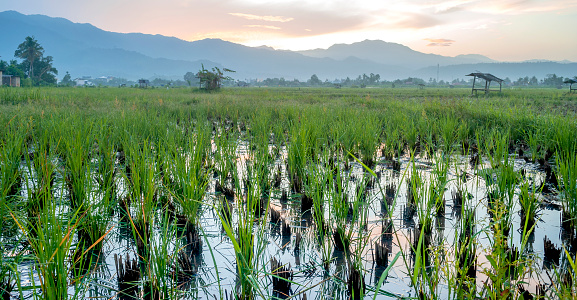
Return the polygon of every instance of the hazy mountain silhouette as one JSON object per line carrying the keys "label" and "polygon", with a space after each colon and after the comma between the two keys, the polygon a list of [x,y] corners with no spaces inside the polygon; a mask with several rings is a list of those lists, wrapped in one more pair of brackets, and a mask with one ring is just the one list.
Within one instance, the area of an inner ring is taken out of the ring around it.
{"label": "hazy mountain silhouette", "polygon": [[450,57],[434,54],[427,54],[413,50],[406,46],[399,44],[386,42],[379,40],[365,40],[365,41],[349,44],[336,44],[326,49],[319,49],[300,51],[298,52],[302,54],[313,57],[322,57],[331,58],[339,60],[352,56],[387,65],[395,65],[413,69],[420,68],[427,66],[465,64],[495,62],[494,60],[478,54],[461,55],[454,57]]}
{"label": "hazy mountain silhouette", "polygon": [[[437,64],[441,64],[440,79],[462,78],[471,71],[494,72],[496,76],[514,78],[520,71],[527,76],[536,76],[540,78],[551,72],[561,76],[575,76],[567,70],[577,70],[574,63],[524,64],[497,65],[493,68],[492,60],[481,55],[461,55],[453,57],[421,53],[399,44],[376,41],[365,41],[349,45],[339,44],[329,48],[297,52],[273,49],[269,47],[249,47],[217,39],[208,39],[190,42],[173,37],[136,33],[117,33],[102,30],[90,24],[74,23],[64,18],[54,18],[42,15],[24,15],[14,11],[0,12],[0,28],[4,29],[0,37],[0,59],[7,60],[13,59],[14,51],[26,36],[34,36],[45,49],[45,55],[53,55],[55,67],[60,71],[59,78],[68,70],[74,78],[85,75],[98,76],[116,76],[131,79],[161,77],[181,80],[187,71],[196,72],[203,63],[207,69],[214,66],[225,67],[238,72],[231,75],[237,79],[277,77],[307,79],[313,74],[324,80],[357,76],[361,74],[375,73],[388,80],[417,76],[425,79],[436,77]],[[452,66],[466,63],[460,67]],[[482,68],[476,63],[483,63]]]}

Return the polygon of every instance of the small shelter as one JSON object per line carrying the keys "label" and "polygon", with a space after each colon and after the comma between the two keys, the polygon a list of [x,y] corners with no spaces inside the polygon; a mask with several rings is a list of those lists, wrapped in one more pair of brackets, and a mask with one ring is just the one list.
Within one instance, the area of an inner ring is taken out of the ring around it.
{"label": "small shelter", "polygon": [[[496,81],[499,85],[499,89],[498,91],[501,92],[502,90],[502,84],[503,80],[489,73],[485,73],[475,72],[477,73],[472,73],[465,76],[472,76],[474,77],[472,90],[472,94],[476,94],[479,91],[484,91],[486,95],[488,93],[491,91],[496,91],[498,90],[491,90],[490,87],[492,81]],[[476,83],[477,78],[479,78],[485,80],[485,84],[484,89],[481,85],[481,87],[475,85]]]}
{"label": "small shelter", "polygon": [[0,75],[1,79],[0,82],[0,86],[4,86],[3,85],[11,87],[20,87],[20,78],[19,76],[9,75],[2,75],[2,73],[0,70]]}
{"label": "small shelter", "polygon": [[577,79],[568,79],[563,82],[566,83],[570,84],[570,91],[568,92],[577,91],[577,87],[573,88],[572,85],[577,83]]}
{"label": "small shelter", "polygon": [[143,79],[139,79],[138,84],[139,82],[139,87],[142,88],[147,88],[149,85],[149,80]]}

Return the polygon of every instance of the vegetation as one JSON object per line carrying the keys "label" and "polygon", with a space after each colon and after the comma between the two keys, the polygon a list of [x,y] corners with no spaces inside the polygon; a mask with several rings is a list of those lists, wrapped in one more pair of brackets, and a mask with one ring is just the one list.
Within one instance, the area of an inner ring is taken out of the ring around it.
{"label": "vegetation", "polygon": [[191,93],[190,89],[44,88],[0,89],[0,213],[3,228],[0,232],[0,295],[30,299],[138,298],[147,299],[282,299],[291,298],[382,299],[387,297],[433,299],[531,299],[564,299],[575,294],[577,238],[576,175],[577,96],[554,89],[514,90],[472,98],[468,89],[425,89],[229,88],[217,93]]}
{"label": "vegetation", "polygon": [[[224,80],[230,80],[231,78],[227,76],[224,76],[224,72],[235,72],[231,70],[226,68],[221,71],[218,67],[213,67],[211,72],[203,67],[205,66],[203,64],[202,67],[196,75],[199,80],[200,88],[207,90],[216,90],[221,88],[222,82]],[[191,80],[186,80],[189,81]]]}
{"label": "vegetation", "polygon": [[27,36],[23,43],[19,44],[14,54],[14,56],[23,60],[20,66],[28,78],[30,78],[35,85],[48,84],[55,84],[58,71],[52,66],[53,60],[53,56],[44,56],[44,49],[34,37]]}

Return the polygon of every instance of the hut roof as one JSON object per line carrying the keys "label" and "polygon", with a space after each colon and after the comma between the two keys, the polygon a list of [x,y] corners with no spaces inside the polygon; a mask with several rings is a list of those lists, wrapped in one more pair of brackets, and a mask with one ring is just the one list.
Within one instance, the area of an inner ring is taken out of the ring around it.
{"label": "hut roof", "polygon": [[577,79],[567,79],[563,82],[566,83],[573,84],[577,83]]}
{"label": "hut roof", "polygon": [[477,73],[472,73],[465,76],[473,76],[481,78],[487,81],[496,81],[500,83],[503,82],[503,79],[501,79],[489,73],[485,73],[475,72]]}

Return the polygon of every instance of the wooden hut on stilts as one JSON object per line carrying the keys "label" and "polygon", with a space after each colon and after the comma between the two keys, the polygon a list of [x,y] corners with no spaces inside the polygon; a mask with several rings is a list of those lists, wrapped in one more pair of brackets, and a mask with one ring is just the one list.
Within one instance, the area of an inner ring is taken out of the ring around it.
{"label": "wooden hut on stilts", "polygon": [[[500,93],[502,90],[502,84],[503,80],[489,73],[485,73],[475,72],[477,73],[472,73],[465,76],[472,76],[474,77],[473,81],[472,94],[476,95],[478,91],[484,91],[487,95],[490,91],[497,91],[495,88],[495,90],[491,90],[490,87],[492,81],[499,83],[499,90],[498,90]],[[477,78],[479,78],[485,80],[485,85],[484,87],[476,85],[477,83]]]}

